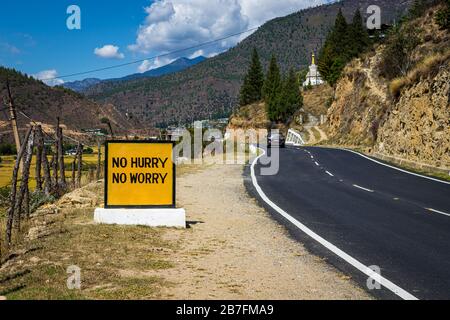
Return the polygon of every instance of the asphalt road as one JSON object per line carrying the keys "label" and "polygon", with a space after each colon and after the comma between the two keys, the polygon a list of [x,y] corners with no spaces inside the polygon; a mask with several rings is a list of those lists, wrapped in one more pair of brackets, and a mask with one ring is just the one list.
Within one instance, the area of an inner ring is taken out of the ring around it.
{"label": "asphalt road", "polygon": [[[376,163],[348,151],[323,148],[287,148],[280,150],[280,169],[278,174],[273,176],[263,176],[259,175],[260,163],[255,164],[255,176],[260,188],[271,201],[297,220],[337,247],[366,266],[379,266],[382,276],[419,299],[450,299],[450,185],[405,173]],[[352,275],[362,286],[366,286],[366,276],[302,232],[295,232],[296,226],[269,208],[277,219],[288,226],[294,236],[303,242],[309,238],[309,246],[314,252],[322,255],[342,270]],[[380,292],[373,290],[374,295],[386,298],[400,298],[384,287]],[[253,192],[262,201],[259,193]]]}

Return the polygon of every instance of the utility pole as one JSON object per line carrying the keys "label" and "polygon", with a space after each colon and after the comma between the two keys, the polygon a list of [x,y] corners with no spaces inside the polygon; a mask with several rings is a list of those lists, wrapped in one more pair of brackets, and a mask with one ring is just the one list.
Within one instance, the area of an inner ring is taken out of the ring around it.
{"label": "utility pole", "polygon": [[9,81],[8,77],[6,81],[6,82],[9,101],[9,107],[10,119],[12,127],[15,143],[17,152],[18,154],[21,147],[20,137],[18,128],[17,124],[17,120],[16,111],[11,92]]}

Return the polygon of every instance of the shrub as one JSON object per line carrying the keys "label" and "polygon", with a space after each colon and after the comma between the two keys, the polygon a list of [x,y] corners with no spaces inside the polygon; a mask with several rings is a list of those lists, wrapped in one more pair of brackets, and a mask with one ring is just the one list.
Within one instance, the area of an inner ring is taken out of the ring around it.
{"label": "shrub", "polygon": [[94,152],[94,150],[90,147],[88,147],[84,149],[83,152],[85,154],[93,154]]}
{"label": "shrub", "polygon": [[417,82],[422,78],[430,77],[434,77],[437,73],[441,65],[447,61],[450,57],[450,50],[445,51],[447,52],[441,53],[436,53],[429,56],[415,66],[415,68],[409,72],[406,76],[396,78],[392,80],[389,86],[390,92],[394,97],[398,97],[401,91],[405,86],[409,86]]}
{"label": "shrub", "polygon": [[35,211],[40,207],[45,204],[54,202],[56,200],[54,196],[48,196],[43,192],[39,192],[37,191],[30,194],[30,212],[34,212]]}
{"label": "shrub", "polygon": [[400,77],[402,78],[396,78],[390,82],[389,87],[390,93],[391,93],[393,97],[399,97],[400,93],[402,89],[405,86],[406,82],[406,78],[404,77]]}
{"label": "shrub", "polygon": [[390,36],[383,53],[380,65],[380,71],[383,76],[390,80],[400,76],[406,76],[413,66],[414,62],[413,57],[414,49],[420,44],[420,40],[417,35],[418,31],[414,28],[410,27],[406,27],[402,28],[397,28]]}
{"label": "shrub", "polygon": [[447,4],[446,8],[440,10],[436,13],[435,18],[436,23],[438,24],[441,29],[450,29],[450,0],[446,0],[446,4]]}
{"label": "shrub", "polygon": [[4,143],[0,144],[0,155],[16,155],[17,153],[17,151],[15,145],[7,143]]}

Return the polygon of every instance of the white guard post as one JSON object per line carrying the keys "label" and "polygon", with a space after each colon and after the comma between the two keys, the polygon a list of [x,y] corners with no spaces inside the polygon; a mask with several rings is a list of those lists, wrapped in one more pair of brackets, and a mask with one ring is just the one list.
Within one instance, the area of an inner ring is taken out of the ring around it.
{"label": "white guard post", "polygon": [[129,208],[119,209],[114,209],[96,208],[94,215],[94,219],[95,223],[125,225],[134,225],[154,227],[165,227],[186,228],[186,217],[185,210],[181,208],[179,209],[133,209]]}

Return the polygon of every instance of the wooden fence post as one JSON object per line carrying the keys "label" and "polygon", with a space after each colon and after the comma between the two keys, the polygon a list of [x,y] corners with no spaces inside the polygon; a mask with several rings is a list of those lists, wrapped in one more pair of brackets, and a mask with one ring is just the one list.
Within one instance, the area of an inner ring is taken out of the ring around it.
{"label": "wooden fence post", "polygon": [[50,171],[50,167],[47,156],[47,151],[45,147],[45,144],[43,144],[43,148],[41,157],[44,174],[44,191],[47,196],[51,195],[52,187],[52,183]]}
{"label": "wooden fence post", "polygon": [[44,147],[44,144],[42,128],[39,124],[35,129],[36,151],[36,166],[35,171],[36,187],[36,191],[38,192],[42,192],[42,184],[43,184],[41,175],[42,163],[42,155]]}
{"label": "wooden fence post", "polygon": [[57,157],[54,152],[52,155],[51,166],[53,176],[52,181],[52,193],[58,194],[58,170]]}
{"label": "wooden fence post", "polygon": [[59,183],[58,167],[59,169],[58,159],[59,141],[58,137],[59,133],[59,117],[57,117],[57,124],[55,130],[55,131],[54,152],[52,158],[52,162],[51,164],[53,172],[53,189],[55,194],[59,194],[59,186],[58,181]]}
{"label": "wooden fence post", "polygon": [[101,164],[101,143],[99,137],[97,141],[98,147],[97,165],[96,171],[96,176],[97,182],[100,178]]}
{"label": "wooden fence post", "polygon": [[32,126],[32,131],[28,139],[24,155],[23,168],[22,178],[19,192],[16,203],[16,207],[15,218],[17,226],[17,229],[20,229],[20,224],[22,215],[23,207],[23,202],[30,204],[25,198],[29,195],[28,187],[29,182],[29,178],[31,162],[33,154],[34,138],[34,129]]}
{"label": "wooden fence post", "polygon": [[72,163],[71,170],[72,168],[72,188],[75,189],[76,187],[76,156]]}
{"label": "wooden fence post", "polygon": [[82,168],[82,160],[83,150],[83,146],[80,142],[78,145],[77,156],[78,167],[77,178],[77,188],[81,188],[81,184]]}
{"label": "wooden fence post", "polygon": [[[59,165],[60,185],[61,189],[65,190],[66,186],[65,167],[64,160],[63,139],[63,131],[61,127],[58,127],[58,132],[57,136],[58,142],[58,148],[57,152]],[[59,119],[58,122],[59,124]]]}
{"label": "wooden fence post", "polygon": [[12,178],[10,198],[10,207],[8,210],[7,215],[6,238],[6,244],[7,246],[11,245],[12,233],[12,229],[14,216],[16,199],[17,183],[17,178],[20,165],[21,161],[27,145],[28,144],[28,140],[31,134],[32,128],[30,127],[26,134],[25,138],[22,144],[18,153],[16,161],[14,166]]}

